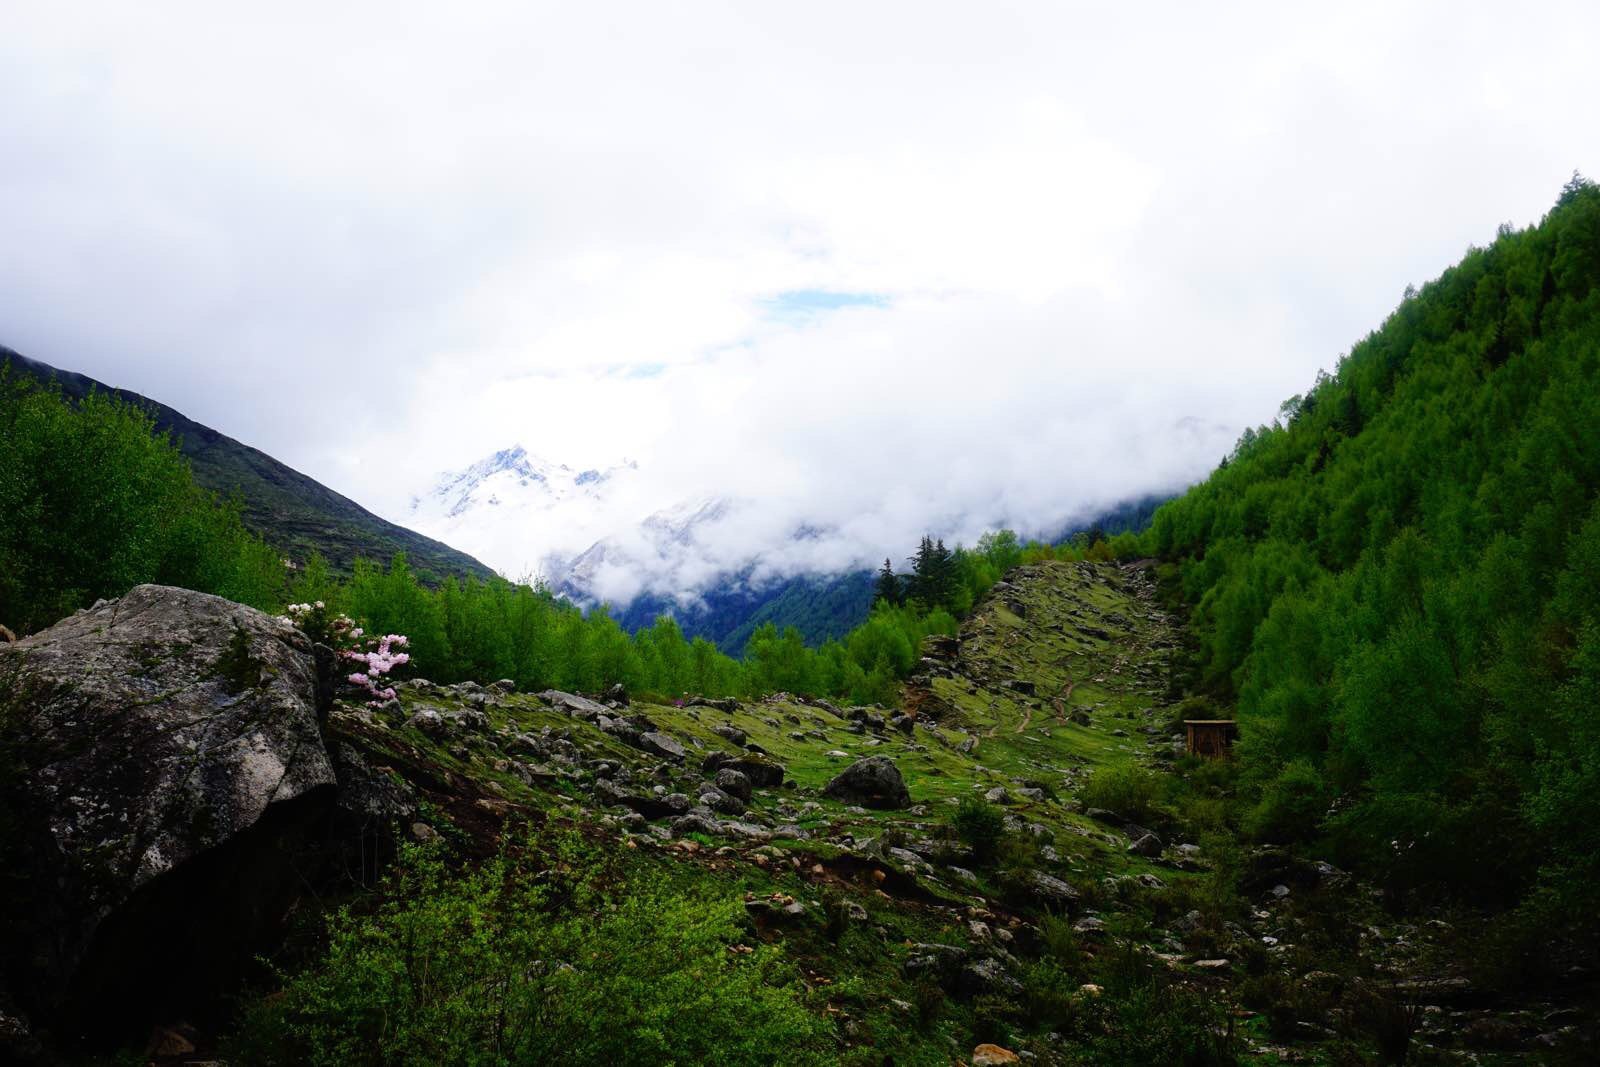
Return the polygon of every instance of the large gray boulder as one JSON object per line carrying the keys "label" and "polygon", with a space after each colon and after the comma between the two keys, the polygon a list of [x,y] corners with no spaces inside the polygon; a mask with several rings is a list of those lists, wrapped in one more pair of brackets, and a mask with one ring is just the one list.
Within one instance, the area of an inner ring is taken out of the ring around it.
{"label": "large gray boulder", "polygon": [[211,595],[144,584],[121,598],[76,614],[0,652],[0,811],[14,829],[0,844],[0,867],[10,867],[0,891],[0,963],[11,991],[37,1018],[95,1018],[100,1026],[170,1006],[150,999],[204,995],[245,962],[292,901],[297,879],[289,854],[325,831],[337,780],[318,726],[331,686],[308,639],[283,620]]}
{"label": "large gray boulder", "polygon": [[610,711],[606,706],[590,699],[574,694],[551,689],[540,692],[538,697],[552,706],[582,720],[591,720]]}
{"label": "large gray boulder", "polygon": [[888,757],[874,756],[859,760],[831,780],[824,788],[825,795],[846,803],[881,809],[903,808],[910,805],[909,792],[896,765]]}

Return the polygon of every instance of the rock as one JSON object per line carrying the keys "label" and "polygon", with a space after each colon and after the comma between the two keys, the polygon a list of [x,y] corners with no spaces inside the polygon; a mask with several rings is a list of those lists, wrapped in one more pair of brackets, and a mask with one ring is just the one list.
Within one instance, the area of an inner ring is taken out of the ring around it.
{"label": "rock", "polygon": [[418,730],[431,738],[442,738],[447,734],[449,729],[447,722],[437,709],[429,707],[419,710],[406,720],[405,726]]}
{"label": "rock", "polygon": [[731,815],[742,815],[746,809],[745,803],[736,797],[717,789],[711,789],[700,795],[698,799],[701,804],[720,814]]}
{"label": "rock", "polygon": [[748,740],[746,732],[738,727],[726,724],[720,724],[712,728],[712,732],[728,741],[733,745],[742,747]]}
{"label": "rock", "polygon": [[593,790],[597,802],[609,806],[622,806],[631,807],[636,799],[632,793],[609,778],[601,777],[595,780]]}
{"label": "rock", "polygon": [[1036,684],[1032,681],[1017,679],[1010,679],[1000,682],[1001,688],[1007,689],[1022,695],[1031,696],[1036,695]]}
{"label": "rock", "polygon": [[1123,826],[1127,820],[1117,813],[1105,809],[1090,807],[1083,813],[1087,818],[1117,827]]}
{"label": "rock", "polygon": [[513,679],[503,678],[492,683],[487,687],[494,692],[506,694],[514,693],[516,690],[516,684]]}
{"label": "rock", "polygon": [[625,707],[631,703],[627,689],[621,682],[614,684],[606,690],[604,696],[606,700]]}
{"label": "rock", "polygon": [[330,834],[341,851],[345,869],[361,881],[376,880],[381,868],[393,859],[399,840],[400,830],[412,822],[418,811],[417,795],[411,786],[392,774],[372,768],[361,754],[348,743],[340,741],[328,746],[338,786]]}
{"label": "rock", "polygon": [[196,1051],[196,1047],[187,1035],[182,1029],[173,1027],[154,1027],[146,1047],[145,1056],[164,1059],[188,1056]]}
{"label": "rock", "polygon": [[659,732],[651,731],[640,734],[639,743],[643,750],[674,762],[684,762],[687,754],[683,746],[670,736]]}
{"label": "rock", "polygon": [[1022,1062],[1020,1058],[1015,1052],[995,1044],[985,1043],[976,1046],[973,1051],[971,1062],[972,1067],[1004,1067],[1004,1065],[1018,1064]]}
{"label": "rock", "polygon": [[1161,854],[1163,846],[1159,837],[1152,833],[1145,833],[1131,841],[1126,850],[1131,854],[1147,857],[1155,857]]}
{"label": "rock", "polygon": [[742,772],[732,767],[723,767],[716,772],[713,782],[717,789],[747,803],[751,798],[752,794],[752,785],[748,777]]}
{"label": "rock", "polygon": [[691,813],[675,818],[670,825],[673,835],[681,837],[691,833],[701,833],[707,835],[717,835],[721,829],[714,820],[701,815]]}
{"label": "rock", "polygon": [[966,951],[958,947],[934,943],[912,944],[910,954],[902,967],[908,977],[915,978],[925,976],[943,984],[951,980],[967,956]]}
{"label": "rock", "polygon": [[313,647],[301,632],[274,617],[205,593],[142,584],[120,599],[74,615],[41,632],[0,648],[0,677],[11,692],[23,694],[27,712],[6,724],[0,743],[14,763],[0,786],[14,822],[0,866],[17,875],[0,888],[8,944],[5,965],[23,1011],[53,1030],[91,1020],[94,1031],[112,1036],[156,1006],[195,1004],[234,982],[257,950],[266,948],[303,886],[292,857],[315,839],[334,800],[336,776],[319,731],[328,680],[319,679]]}
{"label": "rock", "polygon": [[713,753],[702,762],[702,770],[709,774],[724,768],[730,768],[744,775],[755,788],[775,787],[782,784],[785,772],[783,765],[767,757],[754,753],[748,753],[736,756],[725,753]]}
{"label": "rock", "polygon": [[897,766],[887,757],[875,756],[859,760],[831,780],[824,788],[825,795],[847,803],[882,809],[904,808],[910,805],[910,796]]}
{"label": "rock", "polygon": [[1207,959],[1197,961],[1192,965],[1197,969],[1208,971],[1219,971],[1226,970],[1230,965],[1229,959],[1219,958],[1217,959]]}
{"label": "rock", "polygon": [[1009,804],[1011,800],[1010,794],[1004,786],[996,786],[985,792],[984,799],[991,804],[1002,805]]}
{"label": "rock", "polygon": [[555,690],[545,690],[538,694],[539,698],[554,707],[564,711],[576,718],[591,720],[600,715],[606,713],[608,709],[603,705],[578,695]]}
{"label": "rock", "polygon": [[1046,907],[1065,909],[1078,900],[1080,895],[1078,891],[1067,882],[1041,871],[1034,870],[1028,872],[1022,879],[1022,887],[1034,901]]}
{"label": "rock", "polygon": [[957,994],[967,998],[988,995],[1016,996],[1022,992],[1023,985],[1005,970],[1004,965],[997,959],[990,957],[971,962],[962,967],[957,978]]}

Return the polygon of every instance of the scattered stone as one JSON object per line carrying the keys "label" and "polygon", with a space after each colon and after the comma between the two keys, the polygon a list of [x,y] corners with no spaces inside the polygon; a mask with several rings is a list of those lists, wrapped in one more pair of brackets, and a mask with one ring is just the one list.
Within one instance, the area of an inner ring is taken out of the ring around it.
{"label": "scattered stone", "polygon": [[952,979],[960,966],[966,959],[966,951],[958,947],[934,943],[919,943],[911,945],[911,953],[902,967],[908,977],[915,978],[921,976],[929,977],[943,984]]}
{"label": "scattered stone", "polygon": [[603,705],[578,695],[552,689],[541,692],[537,696],[553,707],[566,712],[576,718],[587,720],[592,720],[598,716],[606,713],[608,709]]}
{"label": "scattered stone", "polygon": [[674,762],[682,762],[686,759],[687,753],[683,746],[670,736],[659,732],[651,731],[642,733],[639,737],[640,747],[646,751]]}
{"label": "scattered stone", "polygon": [[751,752],[736,756],[718,751],[706,757],[702,764],[702,770],[709,774],[724,768],[731,768],[743,774],[754,788],[766,788],[778,786],[783,783],[785,771],[783,765],[762,754]]}
{"label": "scattered stone", "polygon": [[1152,833],[1145,833],[1132,840],[1128,846],[1127,851],[1131,854],[1147,857],[1155,857],[1161,854],[1163,845],[1159,837]]}
{"label": "scattered stone", "polygon": [[961,970],[957,979],[957,993],[968,998],[986,995],[998,995],[1015,996],[1023,991],[1022,983],[1010,975],[998,959],[988,957],[968,963]]}
{"label": "scattered stone", "polygon": [[830,781],[824,789],[825,795],[844,802],[882,809],[904,808],[910,806],[910,796],[899,770],[888,757],[874,756],[859,760]]}
{"label": "scattered stone", "polygon": [[1004,786],[996,786],[985,792],[984,799],[991,804],[1002,805],[1009,804],[1011,800],[1010,794]]}
{"label": "scattered stone", "polygon": [[749,778],[741,771],[731,766],[725,766],[717,771],[713,781],[717,789],[744,802],[748,802],[752,795],[752,785]]}
{"label": "scattered stone", "polygon": [[1077,890],[1065,881],[1041,871],[1034,870],[1027,873],[1022,880],[1023,887],[1035,901],[1045,906],[1064,909],[1078,900],[1080,895]]}
{"label": "scattered stone", "polygon": [[446,721],[437,709],[429,707],[419,710],[406,720],[406,726],[417,730],[430,737],[440,738],[446,735],[448,728]]}

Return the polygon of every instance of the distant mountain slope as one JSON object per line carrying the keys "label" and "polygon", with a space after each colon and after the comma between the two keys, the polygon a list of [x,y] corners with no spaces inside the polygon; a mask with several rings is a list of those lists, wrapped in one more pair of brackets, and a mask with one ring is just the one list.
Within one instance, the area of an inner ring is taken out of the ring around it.
{"label": "distant mountain slope", "polygon": [[0,346],[0,362],[45,381],[54,379],[67,397],[80,398],[92,390],[115,395],[149,410],[161,431],[170,432],[191,464],[196,483],[225,496],[237,492],[244,503],[243,518],[247,526],[295,560],[304,560],[313,550],[320,551],[338,571],[347,571],[358,555],[384,561],[402,550],[418,573],[434,581],[450,576],[492,577],[493,571],[481,562],[442,543],[383,520],[352,501],[261,452],[142,395],[109,386],[83,375],[58,369]]}
{"label": "distant mountain slope", "polygon": [[671,614],[689,638],[705,636],[730,655],[741,656],[750,635],[769,620],[781,630],[791,625],[799,629],[808,644],[817,645],[831,638],[839,638],[866,618],[873,598],[873,572],[858,571],[829,576],[805,575],[788,578],[757,589],[736,578],[703,593],[699,604],[684,607],[671,598],[648,594],[639,596],[615,617],[630,632],[651,625],[659,615]]}
{"label": "distant mountain slope", "polygon": [[[751,568],[729,575],[700,593],[699,602],[685,606],[669,596],[643,594],[615,615],[620,623],[631,632],[650,625],[662,614],[671,614],[688,637],[708,637],[733,657],[742,655],[749,637],[761,626],[770,621],[781,630],[794,625],[809,645],[816,646],[830,639],[841,637],[867,618],[874,597],[875,571],[865,569],[828,575],[797,575],[763,585],[751,583]],[[1119,533],[1144,529],[1157,509],[1171,497],[1155,494],[1118,504],[1088,519],[1072,523],[1051,541],[1067,541],[1078,535],[1111,537]],[[584,592],[581,581],[572,583],[570,591],[581,600]]]}

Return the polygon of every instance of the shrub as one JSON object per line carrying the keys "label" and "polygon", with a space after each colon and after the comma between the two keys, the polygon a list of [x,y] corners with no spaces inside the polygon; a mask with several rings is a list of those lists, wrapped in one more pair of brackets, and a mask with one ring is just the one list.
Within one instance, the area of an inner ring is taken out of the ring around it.
{"label": "shrub", "polygon": [[1136,822],[1147,822],[1156,812],[1158,781],[1152,773],[1134,766],[1099,769],[1084,785],[1080,794],[1085,806],[1108,809]]}
{"label": "shrub", "polygon": [[1320,820],[1327,807],[1327,795],[1323,780],[1317,768],[1305,759],[1289,762],[1263,791],[1260,801],[1246,819],[1248,832],[1258,840],[1270,843],[1288,843],[1307,839],[1315,834]]}
{"label": "shrub", "polygon": [[973,852],[979,862],[990,862],[994,857],[1004,833],[1004,818],[1000,809],[977,797],[969,795],[962,798],[956,811],[952,816],[952,823],[958,836]]}
{"label": "shrub", "polygon": [[738,902],[633,879],[593,857],[584,843],[574,835],[538,841],[544,866],[502,858],[475,871],[450,873],[436,852],[413,848],[404,853],[383,904],[369,915],[342,909],[330,919],[328,953],[311,968],[286,978],[281,996],[263,1000],[248,1014],[232,1056],[244,1063],[346,1064],[570,1062],[632,1064],[824,1063],[828,1026],[802,1006],[797,987],[778,949],[762,946],[733,954],[742,910]]}

